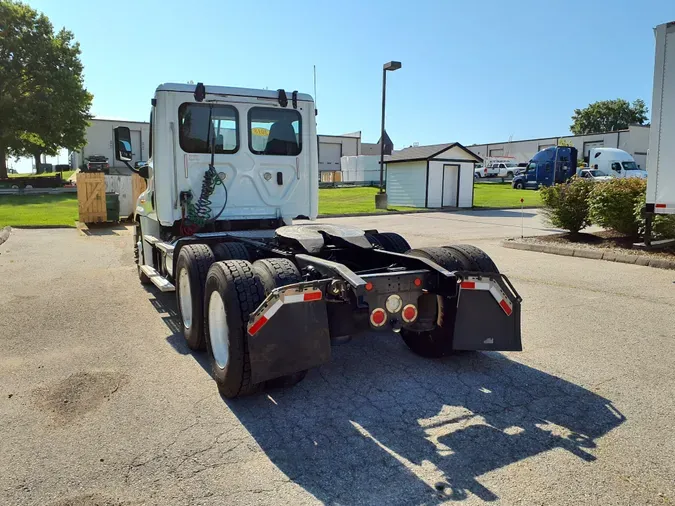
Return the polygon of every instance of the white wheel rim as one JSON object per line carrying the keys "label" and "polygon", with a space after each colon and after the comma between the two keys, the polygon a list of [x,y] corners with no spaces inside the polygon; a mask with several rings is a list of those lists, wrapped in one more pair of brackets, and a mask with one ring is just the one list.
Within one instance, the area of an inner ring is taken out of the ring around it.
{"label": "white wheel rim", "polygon": [[185,328],[191,328],[192,320],[192,304],[189,275],[186,268],[182,268],[179,274],[179,299],[182,318]]}
{"label": "white wheel rim", "polygon": [[219,368],[223,369],[227,366],[229,359],[229,329],[227,324],[225,308],[221,295],[218,291],[213,291],[209,299],[208,311],[209,329],[210,343],[215,362]]}

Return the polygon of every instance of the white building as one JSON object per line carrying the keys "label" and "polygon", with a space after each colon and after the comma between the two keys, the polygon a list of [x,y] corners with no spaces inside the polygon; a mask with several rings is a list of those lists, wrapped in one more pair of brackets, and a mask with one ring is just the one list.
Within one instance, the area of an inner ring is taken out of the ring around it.
{"label": "white building", "polygon": [[361,138],[361,131],[342,135],[318,135],[319,171],[341,171],[341,158],[344,156],[349,156],[370,155],[379,154],[379,144],[366,143],[362,143]]}
{"label": "white building", "polygon": [[548,147],[558,145],[562,140],[578,149],[578,158],[587,160],[590,149],[598,147],[609,147],[622,149],[632,155],[638,165],[642,168],[646,168],[646,162],[649,143],[649,126],[631,125],[628,129],[615,131],[574,136],[551,137],[517,141],[482,144],[476,144],[467,146],[471,151],[483,157],[496,157],[509,156],[514,157],[516,162],[527,162],[538,152]]}
{"label": "white building", "polygon": [[388,204],[393,205],[426,208],[471,208],[473,204],[474,171],[476,163],[481,163],[482,159],[470,150],[458,143],[423,146],[415,146],[396,151],[385,157],[386,177],[386,189],[388,196]]}
{"label": "white building", "polygon": [[111,169],[117,169],[110,172],[127,173],[126,165],[114,159],[114,134],[113,129],[119,126],[125,126],[130,129],[133,152],[131,164],[137,161],[146,161],[149,157],[149,134],[150,130],[148,122],[142,122],[97,118],[93,118],[86,130],[86,144],[80,152],[72,152],[70,160],[72,169],[76,169],[84,165],[90,155],[102,155],[108,159]]}

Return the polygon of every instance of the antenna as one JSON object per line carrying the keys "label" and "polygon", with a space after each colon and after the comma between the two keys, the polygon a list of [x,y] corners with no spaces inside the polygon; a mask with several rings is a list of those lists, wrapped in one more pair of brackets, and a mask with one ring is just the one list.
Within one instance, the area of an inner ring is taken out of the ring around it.
{"label": "antenna", "polygon": [[313,72],[314,92],[315,113],[315,116],[318,115],[317,100],[317,91],[316,70],[316,65],[313,65]]}

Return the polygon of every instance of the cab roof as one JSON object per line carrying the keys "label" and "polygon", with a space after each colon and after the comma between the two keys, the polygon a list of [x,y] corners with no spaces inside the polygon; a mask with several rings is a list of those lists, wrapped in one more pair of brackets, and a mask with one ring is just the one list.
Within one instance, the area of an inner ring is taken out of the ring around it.
{"label": "cab roof", "polygon": [[[206,93],[225,96],[232,96],[251,97],[271,99],[277,99],[279,94],[277,90],[266,90],[242,88],[219,86],[205,85]],[[165,83],[159,85],[156,90],[157,92],[164,91],[194,93],[196,84],[172,83]],[[308,94],[298,93],[298,100],[303,101],[313,102],[313,98]],[[290,101],[292,90],[285,90]]]}

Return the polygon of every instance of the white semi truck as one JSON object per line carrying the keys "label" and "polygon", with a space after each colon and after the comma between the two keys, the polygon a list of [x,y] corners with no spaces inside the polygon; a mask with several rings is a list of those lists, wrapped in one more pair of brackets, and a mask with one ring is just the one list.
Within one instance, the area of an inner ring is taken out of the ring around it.
{"label": "white semi truck", "polygon": [[[149,184],[137,203],[134,249],[140,282],[153,284],[162,291],[176,291],[178,311],[187,345],[194,350],[206,350],[219,391],[228,398],[255,392],[272,382],[288,385],[301,381],[308,369],[329,361],[332,343],[349,340],[349,336],[365,329],[397,331],[412,351],[426,357],[440,357],[458,350],[521,350],[520,298],[513,286],[483,251],[467,245],[412,249],[400,235],[304,221],[316,218],[318,210],[318,149],[313,98],[302,93],[199,85],[161,84],[152,98],[149,164],[136,170]],[[115,157],[128,164],[133,150],[128,127],[115,128]]]}
{"label": "white semi truck", "polygon": [[656,42],[651,125],[647,166],[648,175],[646,201],[646,220],[645,243],[649,245],[651,241],[651,224],[655,214],[675,214],[675,21],[655,27],[655,36]]}

